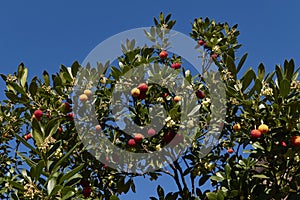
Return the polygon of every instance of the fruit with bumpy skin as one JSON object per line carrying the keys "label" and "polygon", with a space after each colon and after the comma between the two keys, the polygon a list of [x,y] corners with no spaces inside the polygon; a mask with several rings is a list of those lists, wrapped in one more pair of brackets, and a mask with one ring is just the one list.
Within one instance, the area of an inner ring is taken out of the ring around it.
{"label": "fruit with bumpy skin", "polygon": [[148,136],[152,137],[153,136],[157,133],[156,132],[153,128],[150,128],[147,133],[148,133]]}
{"label": "fruit with bumpy skin", "polygon": [[61,126],[59,127],[58,128],[58,132],[61,133],[63,132],[63,130]]}
{"label": "fruit with bumpy skin", "polygon": [[300,146],[300,136],[293,136],[291,139],[291,143],[295,146]]}
{"label": "fruit with bumpy skin", "polygon": [[250,133],[253,138],[260,138],[262,134],[260,130],[256,129],[255,129],[250,132],[252,133]]}
{"label": "fruit with bumpy skin", "polygon": [[201,39],[199,41],[198,39],[198,43],[200,46],[204,45],[205,41]]}
{"label": "fruit with bumpy skin", "polygon": [[175,69],[179,69],[181,66],[181,64],[179,63],[173,63],[172,65],[171,63],[171,68]]}
{"label": "fruit with bumpy skin", "polygon": [[146,92],[147,92],[148,88],[148,85],[146,83],[142,83],[138,85],[140,86],[136,87],[140,90],[141,93]]}
{"label": "fruit with bumpy skin", "polygon": [[91,96],[92,92],[91,90],[87,89],[85,91],[84,89],[84,94],[88,96],[88,97]]}
{"label": "fruit with bumpy skin", "polygon": [[181,101],[181,97],[179,96],[175,96],[174,98],[174,102],[179,103],[177,102]]}
{"label": "fruit with bumpy skin", "polygon": [[235,151],[231,148],[230,148],[226,151],[230,154],[234,152]]}
{"label": "fruit with bumpy skin", "polygon": [[86,198],[90,197],[92,190],[92,188],[88,186],[86,187],[84,187],[83,190],[83,196]]}
{"label": "fruit with bumpy skin", "polygon": [[29,133],[25,135],[24,138],[26,140],[31,139],[32,138],[32,134],[30,133]]}
{"label": "fruit with bumpy skin", "polygon": [[267,133],[269,130],[268,126],[265,124],[261,124],[258,128],[259,131],[263,134]]}
{"label": "fruit with bumpy skin", "polygon": [[203,91],[199,90],[197,90],[196,93],[197,98],[202,99],[205,97],[205,93]]}
{"label": "fruit with bumpy skin", "polygon": [[40,121],[43,115],[43,114],[42,110],[37,109],[39,110],[34,111],[34,117],[39,121]]}
{"label": "fruit with bumpy skin", "polygon": [[131,91],[131,95],[134,97],[139,97],[140,93],[141,93],[139,89],[137,88],[133,88]]}
{"label": "fruit with bumpy skin", "polygon": [[144,136],[142,134],[138,133],[134,135],[134,138],[135,142],[141,142],[144,138]]}
{"label": "fruit with bumpy skin", "polygon": [[168,52],[164,50],[163,50],[159,53],[159,57],[163,59],[167,57],[168,56]]}
{"label": "fruit with bumpy skin", "polygon": [[136,145],[136,141],[133,139],[129,139],[127,144],[131,147],[135,147]]}
{"label": "fruit with bumpy skin", "polygon": [[95,126],[96,131],[100,131],[101,130],[101,126],[99,124]]}
{"label": "fruit with bumpy skin", "polygon": [[67,116],[69,120],[73,120],[74,118],[74,113],[68,113]]}
{"label": "fruit with bumpy skin", "polygon": [[88,96],[86,94],[82,94],[79,96],[79,100],[82,102],[86,102],[88,100]]}
{"label": "fruit with bumpy skin", "polygon": [[238,131],[242,128],[241,127],[239,123],[236,123],[235,125],[234,123],[233,130]]}

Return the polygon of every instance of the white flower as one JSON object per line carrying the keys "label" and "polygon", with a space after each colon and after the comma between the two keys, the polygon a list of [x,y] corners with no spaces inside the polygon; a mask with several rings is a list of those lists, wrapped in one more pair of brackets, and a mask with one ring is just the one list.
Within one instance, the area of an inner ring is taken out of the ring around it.
{"label": "white flower", "polygon": [[259,107],[259,109],[264,109],[265,108],[264,104],[260,104]]}
{"label": "white flower", "polygon": [[159,144],[157,145],[156,145],[155,149],[156,147],[156,151],[161,151],[162,149],[161,150],[161,145]]}
{"label": "white flower", "polygon": [[165,121],[166,122],[170,121],[171,119],[170,115],[169,117],[166,118]]}
{"label": "white flower", "polygon": [[189,77],[190,75],[190,70],[186,70],[185,73],[185,77]]}
{"label": "white flower", "polygon": [[119,66],[122,70],[124,67],[124,66],[122,62],[119,62]]}

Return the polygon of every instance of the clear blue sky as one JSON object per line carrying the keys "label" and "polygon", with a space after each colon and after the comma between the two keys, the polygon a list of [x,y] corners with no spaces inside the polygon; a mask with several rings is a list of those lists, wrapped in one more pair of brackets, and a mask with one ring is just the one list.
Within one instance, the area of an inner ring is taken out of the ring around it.
{"label": "clear blue sky", "polygon": [[[266,0],[262,1],[255,0],[249,1],[232,0],[228,1],[221,0],[209,1],[192,0],[188,1],[168,1],[156,0],[148,1],[138,0],[116,1],[112,0],[108,1],[95,0],[83,1],[76,0],[70,1],[38,1],[1,1],[0,6],[0,73],[13,73],[20,62],[24,62],[29,69],[30,78],[36,75],[40,76],[43,70],[53,73],[57,72],[61,64],[69,66],[77,59],[80,63],[85,57],[98,43],[115,34],[129,29],[152,25],[153,17],[158,15],[162,11],[166,13],[172,13],[177,22],[175,30],[188,34],[191,29],[190,22],[197,17],[210,17],[222,22],[226,21],[233,25],[238,22],[241,33],[239,40],[243,45],[239,52],[249,52],[246,67],[255,67],[261,62],[265,63],[269,72],[276,64],[283,63],[284,59],[294,58],[298,65],[300,60],[300,24],[299,1]],[[156,190],[156,184],[150,184],[139,181],[136,189],[141,191],[136,195],[130,194],[122,199],[144,199]],[[0,81],[0,98],[3,98],[3,81]],[[162,180],[163,185],[170,185],[166,180]]]}

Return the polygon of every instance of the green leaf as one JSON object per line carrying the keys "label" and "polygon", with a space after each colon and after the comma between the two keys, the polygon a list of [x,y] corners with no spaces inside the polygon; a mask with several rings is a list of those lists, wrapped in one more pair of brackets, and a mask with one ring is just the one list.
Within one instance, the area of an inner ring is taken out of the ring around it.
{"label": "green leaf", "polygon": [[292,59],[287,63],[288,64],[284,66],[285,70],[285,74],[286,78],[290,81],[292,80],[292,77],[294,73],[294,70],[295,64],[293,59]]}
{"label": "green leaf", "polygon": [[252,80],[255,80],[256,79],[256,75],[252,68],[248,69],[250,70],[247,70],[241,79],[242,87],[242,92],[243,92],[247,89],[250,84],[251,84]]}
{"label": "green leaf", "polygon": [[235,77],[236,78],[237,71],[234,61],[232,57],[228,55],[226,61],[226,66],[228,69],[230,73],[231,71],[231,75]]}
{"label": "green leaf", "polygon": [[36,167],[37,163],[32,160],[29,158],[25,156],[18,152],[17,151],[17,155],[21,157],[30,167]]}
{"label": "green leaf", "polygon": [[209,200],[214,200],[218,199],[218,195],[216,193],[212,192],[208,192],[207,194],[206,192],[206,195],[208,199]]}
{"label": "green leaf", "polygon": [[9,180],[9,184],[13,186],[15,188],[21,191],[24,191],[24,185],[19,183],[18,182]]}
{"label": "green leaf", "polygon": [[283,80],[284,76],[282,72],[282,67],[278,65],[276,65],[275,70],[277,76],[278,82],[279,83]]}
{"label": "green leaf", "polygon": [[28,72],[28,68],[24,68],[23,73],[20,80],[22,88],[23,87],[24,88],[27,81]]}
{"label": "green leaf", "polygon": [[51,136],[55,133],[56,133],[60,125],[60,124],[63,119],[59,118],[56,118],[52,119],[47,123],[45,131],[46,136]]}
{"label": "green leaf", "polygon": [[38,121],[34,118],[32,122],[32,129],[33,127],[32,133],[33,137],[36,142],[38,146],[42,146],[41,145],[43,142],[44,141],[43,136],[42,130]]}
{"label": "green leaf", "polygon": [[35,96],[37,92],[38,86],[35,80],[32,80],[29,87],[29,91],[32,97],[34,97]]}
{"label": "green leaf", "polygon": [[69,186],[65,187],[64,186],[62,193],[63,198],[60,200],[65,200],[70,198],[75,195],[74,188],[72,187],[67,187]]}
{"label": "green leaf", "polygon": [[284,79],[280,82],[279,83],[280,94],[283,98],[287,97],[290,92],[290,82],[286,79]]}
{"label": "green leaf", "polygon": [[243,65],[248,55],[248,53],[247,53],[243,55],[238,64],[237,69],[237,74],[239,72]]}
{"label": "green leaf", "polygon": [[260,65],[258,67],[258,79],[262,81],[263,79],[264,81],[265,70],[264,66],[261,62]]}
{"label": "green leaf", "polygon": [[72,170],[67,172],[67,173],[62,176],[59,181],[59,184],[61,184],[66,181],[66,182],[70,181],[72,177],[76,174],[82,169],[84,165],[83,164],[79,166],[78,166]]}
{"label": "green leaf", "polygon": [[157,193],[159,197],[159,199],[164,199],[164,190],[163,189],[159,184],[157,188]]}
{"label": "green leaf", "polygon": [[269,177],[263,174],[256,174],[251,177],[255,178],[266,179],[269,179]]}
{"label": "green leaf", "polygon": [[45,85],[48,86],[50,85],[50,78],[48,73],[46,72],[48,71],[44,71],[43,73],[43,77]]}
{"label": "green leaf", "polygon": [[110,200],[119,200],[118,196],[112,195],[111,197],[110,195]]}
{"label": "green leaf", "polygon": [[49,196],[56,185],[56,177],[51,178],[48,182],[47,187],[47,192]]}

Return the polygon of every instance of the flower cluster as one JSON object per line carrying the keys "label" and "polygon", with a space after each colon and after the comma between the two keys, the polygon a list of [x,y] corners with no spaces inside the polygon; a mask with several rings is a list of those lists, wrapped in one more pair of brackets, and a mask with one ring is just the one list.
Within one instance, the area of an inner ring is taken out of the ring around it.
{"label": "flower cluster", "polygon": [[25,193],[24,191],[24,196],[30,199],[34,199],[35,196],[41,193],[37,188],[35,184],[32,182],[28,183],[24,186]]}
{"label": "flower cluster", "polygon": [[270,96],[273,95],[273,89],[269,87],[268,83],[263,82],[263,86],[261,90],[261,94],[260,95]]}
{"label": "flower cluster", "polygon": [[177,123],[175,123],[173,119],[172,121],[172,118],[170,116],[166,118],[165,121],[167,125],[167,127],[171,127],[175,125]]}
{"label": "flower cluster", "polygon": [[296,90],[300,91],[300,81],[296,80],[298,81],[293,81],[291,84],[290,88],[292,89],[296,89]]}
{"label": "flower cluster", "polygon": [[52,144],[54,144],[56,140],[52,137],[47,137],[42,144],[38,147],[42,152],[46,153],[48,150],[49,149],[51,148]]}

